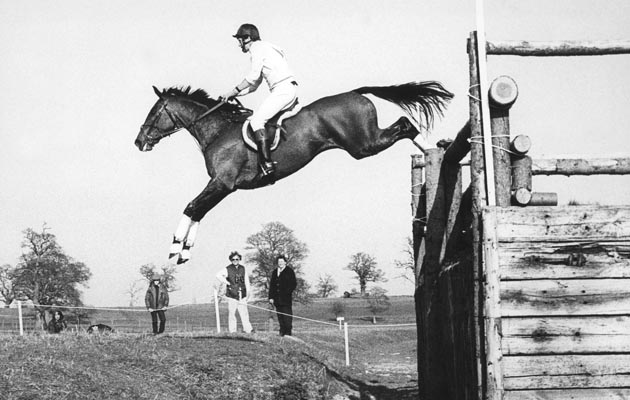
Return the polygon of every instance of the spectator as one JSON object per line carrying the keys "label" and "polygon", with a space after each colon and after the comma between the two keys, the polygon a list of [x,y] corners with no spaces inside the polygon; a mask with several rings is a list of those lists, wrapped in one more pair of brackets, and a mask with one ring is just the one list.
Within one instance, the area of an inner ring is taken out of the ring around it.
{"label": "spectator", "polygon": [[286,257],[281,255],[276,258],[277,268],[272,272],[269,289],[269,301],[276,309],[280,330],[280,336],[292,336],[292,294],[297,285],[296,277],[292,268],[287,265]]}
{"label": "spectator", "polygon": [[218,283],[226,285],[226,296],[228,303],[228,326],[229,332],[234,333],[237,329],[237,325],[236,312],[238,311],[243,327],[244,332],[249,333],[253,331],[249,318],[247,303],[251,291],[249,276],[246,268],[240,264],[241,256],[238,252],[234,251],[229,256],[231,264],[222,269],[217,275]]}
{"label": "spectator", "polygon": [[50,333],[59,333],[66,329],[67,329],[67,324],[64,317],[63,313],[60,311],[55,311],[53,315],[53,319],[49,322],[48,327],[49,334]]}
{"label": "spectator", "polygon": [[[145,300],[145,304],[151,315],[153,332],[155,334],[160,334],[164,332],[166,319],[165,316],[165,310],[169,303],[169,297],[167,289],[162,281],[164,277],[158,273],[154,273],[146,293]],[[158,318],[159,320],[159,327],[158,324]]]}

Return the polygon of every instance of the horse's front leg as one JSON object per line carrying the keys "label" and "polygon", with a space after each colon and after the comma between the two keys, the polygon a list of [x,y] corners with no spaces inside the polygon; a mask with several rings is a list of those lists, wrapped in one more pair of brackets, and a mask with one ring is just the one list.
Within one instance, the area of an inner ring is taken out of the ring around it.
{"label": "horse's front leg", "polygon": [[200,220],[215,206],[229,194],[233,191],[227,188],[218,179],[212,179],[199,195],[188,204],[173,237],[173,241],[169,253],[169,260],[177,257],[176,264],[182,264],[190,259],[190,248],[194,245],[196,238]]}

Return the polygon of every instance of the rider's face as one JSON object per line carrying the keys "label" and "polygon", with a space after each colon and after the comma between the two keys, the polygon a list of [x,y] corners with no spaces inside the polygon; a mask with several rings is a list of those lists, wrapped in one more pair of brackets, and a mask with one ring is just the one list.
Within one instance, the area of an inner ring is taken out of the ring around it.
{"label": "rider's face", "polygon": [[250,38],[249,37],[245,37],[245,38],[240,37],[238,38],[237,38],[240,47],[243,53],[245,53],[250,50],[249,49],[251,45],[252,42]]}

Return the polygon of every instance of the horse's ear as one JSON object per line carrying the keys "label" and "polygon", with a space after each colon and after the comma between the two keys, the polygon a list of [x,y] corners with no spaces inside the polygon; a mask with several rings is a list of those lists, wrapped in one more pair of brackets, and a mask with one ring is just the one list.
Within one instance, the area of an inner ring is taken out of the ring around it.
{"label": "horse's ear", "polygon": [[154,91],[159,98],[162,98],[163,94],[163,93],[158,90],[160,89],[158,89],[154,86],[152,86]]}

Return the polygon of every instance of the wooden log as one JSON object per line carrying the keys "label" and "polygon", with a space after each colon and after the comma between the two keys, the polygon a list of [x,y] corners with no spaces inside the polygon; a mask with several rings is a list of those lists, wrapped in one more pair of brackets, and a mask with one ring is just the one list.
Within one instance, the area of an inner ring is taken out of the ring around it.
{"label": "wooden log", "polygon": [[557,193],[551,192],[531,192],[531,198],[528,204],[530,206],[558,206],[558,197]]}
{"label": "wooden log", "polygon": [[460,162],[470,151],[471,145],[470,143],[471,131],[470,121],[467,121],[457,134],[455,139],[446,150],[444,156],[444,162],[451,164],[455,164]]}
{"label": "wooden log", "polygon": [[604,389],[573,389],[529,390],[505,391],[504,400],[596,400],[609,400],[630,399],[630,388],[608,388]]}
{"label": "wooden log", "polygon": [[579,318],[561,317],[510,318],[502,319],[502,329],[503,337],[502,344],[503,354],[508,355],[565,354],[622,353],[630,353],[630,315],[609,317],[595,316],[588,316]]}
{"label": "wooden log", "polygon": [[525,188],[521,188],[513,193],[512,198],[512,205],[521,206],[558,206],[558,198],[557,193],[549,192],[531,192]]}
{"label": "wooden log", "polygon": [[518,135],[510,142],[510,149],[517,157],[521,157],[525,155],[529,151],[531,147],[531,139],[526,135]]}
{"label": "wooden log", "polygon": [[424,154],[415,154],[411,156],[412,159],[412,163],[411,168],[414,169],[422,169],[426,166]]}
{"label": "wooden log", "polygon": [[531,200],[532,196],[532,192],[529,190],[525,188],[520,188],[513,192],[512,199],[512,203],[513,205],[524,206],[528,205]]}
{"label": "wooden log", "polygon": [[608,41],[555,41],[551,42],[539,41],[501,41],[487,42],[486,48],[488,55],[506,55],[529,56],[588,56],[599,55],[630,54],[630,40],[612,40]]}
{"label": "wooden log", "polygon": [[[492,137],[492,144],[494,175],[496,205],[502,207],[506,207],[510,206],[511,188],[511,157],[509,152],[510,142],[509,108],[511,104],[508,103],[499,107],[491,107],[490,112],[490,118]],[[500,82],[497,86],[501,86]],[[493,92],[491,87],[490,92]]]}
{"label": "wooden log", "polygon": [[504,356],[505,385],[507,390],[524,389],[545,389],[580,388],[610,388],[619,387],[626,388],[630,387],[630,354],[625,354],[603,355],[517,356]]}
{"label": "wooden log", "polygon": [[518,87],[515,81],[509,76],[504,75],[496,78],[491,84],[489,88],[489,99],[494,107],[505,108],[511,107],[518,97]]}
{"label": "wooden log", "polygon": [[496,207],[485,208],[482,215],[483,221],[484,285],[484,302],[483,307],[485,339],[486,365],[486,382],[489,392],[493,393],[493,398],[502,399],[503,386],[501,334],[500,276],[498,250],[498,241],[496,233]]}
{"label": "wooden log", "polygon": [[527,205],[531,201],[532,181],[532,159],[528,156],[512,158],[511,173],[511,198],[513,204],[522,206]]}
{"label": "wooden log", "polygon": [[424,185],[424,168],[414,168],[414,165],[421,161],[424,163],[424,155],[412,155],[411,186],[412,198],[411,203],[413,220],[412,224],[414,268],[415,283],[419,282],[419,278],[423,259],[425,252],[425,243],[424,239],[425,233],[427,213],[426,206],[426,189]]}
{"label": "wooden log", "polygon": [[548,316],[611,315],[625,315],[630,314],[630,279],[575,279],[573,280],[541,280],[501,281],[501,312],[503,317],[534,316]]}
{"label": "wooden log", "polygon": [[[471,32],[468,42],[469,68],[469,107],[470,113],[469,118],[471,133],[471,162],[470,160],[472,205],[471,210],[472,214],[473,258],[473,273],[474,291],[472,303],[474,339],[475,343],[476,376],[472,378],[477,380],[477,398],[484,398],[484,384],[485,365],[482,348],[483,324],[481,310],[481,290],[480,286],[482,262],[482,256],[480,235],[481,227],[480,221],[482,208],[486,203],[485,176],[483,165],[483,148],[480,140],[472,140],[481,136],[481,114],[479,101],[480,97],[479,82],[479,71],[477,65],[477,37],[475,32]],[[421,398],[431,398],[422,395]]]}
{"label": "wooden log", "polygon": [[427,221],[427,228],[424,240],[425,246],[425,252],[420,273],[419,285],[416,290],[416,309],[418,317],[418,378],[420,387],[425,391],[427,398],[439,398],[449,391],[445,378],[447,373],[440,361],[441,355],[440,348],[434,344],[440,342],[440,319],[439,304],[433,301],[437,293],[437,282],[440,269],[439,259],[441,254],[446,226],[445,194],[444,186],[441,182],[442,161],[444,150],[440,148],[427,150],[426,157],[426,172],[425,176]]}
{"label": "wooden log", "polygon": [[411,202],[411,208],[412,216],[416,216],[423,182],[423,178],[424,172],[423,168],[414,168],[414,165],[425,160],[423,155],[412,155],[411,180],[411,191],[412,195]]}
{"label": "wooden log", "polygon": [[607,206],[594,205],[590,206],[537,207],[529,208],[509,208],[497,210],[498,232],[500,241],[505,242],[517,241],[555,243],[566,242],[570,243],[584,239],[592,241],[619,241],[620,245],[626,244],[630,237],[630,206]]}
{"label": "wooden log", "polygon": [[578,158],[564,159],[537,159],[532,162],[532,173],[535,175],[564,175],[568,176],[575,175],[597,175],[601,174],[618,175],[623,175],[630,174],[630,158],[595,158],[589,159]]}

